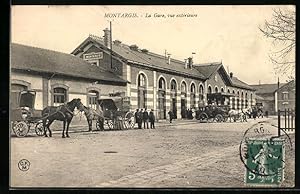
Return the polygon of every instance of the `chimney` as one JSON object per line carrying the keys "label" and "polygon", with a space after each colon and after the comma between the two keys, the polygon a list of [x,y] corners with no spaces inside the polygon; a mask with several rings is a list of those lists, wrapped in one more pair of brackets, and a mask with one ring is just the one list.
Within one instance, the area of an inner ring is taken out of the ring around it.
{"label": "chimney", "polygon": [[191,70],[193,63],[193,59],[194,58],[190,57],[188,59],[188,68],[190,68]]}
{"label": "chimney", "polygon": [[110,48],[111,44],[110,42],[111,40],[111,34],[109,29],[107,28],[103,30],[104,32],[104,37],[103,35],[104,39],[104,45],[109,48]]}
{"label": "chimney", "polygon": [[185,69],[187,69],[188,64],[187,59],[183,59],[185,60]]}
{"label": "chimney", "polygon": [[168,54],[167,60],[168,59],[167,63],[170,65],[171,60],[170,55],[172,54]]}
{"label": "chimney", "polygon": [[119,40],[115,40],[112,42],[116,45],[120,45],[122,42]]}
{"label": "chimney", "polygon": [[233,78],[233,74],[234,73],[230,72],[230,78]]}

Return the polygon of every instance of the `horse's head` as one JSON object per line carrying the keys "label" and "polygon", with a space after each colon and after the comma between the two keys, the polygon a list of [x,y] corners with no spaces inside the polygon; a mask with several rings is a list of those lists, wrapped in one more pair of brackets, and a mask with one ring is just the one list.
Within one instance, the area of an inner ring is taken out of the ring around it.
{"label": "horse's head", "polygon": [[75,107],[80,110],[82,109],[83,104],[81,103],[81,99],[80,98],[76,98],[74,99],[73,99],[69,102],[67,103],[70,108],[70,109],[74,110],[75,108]]}

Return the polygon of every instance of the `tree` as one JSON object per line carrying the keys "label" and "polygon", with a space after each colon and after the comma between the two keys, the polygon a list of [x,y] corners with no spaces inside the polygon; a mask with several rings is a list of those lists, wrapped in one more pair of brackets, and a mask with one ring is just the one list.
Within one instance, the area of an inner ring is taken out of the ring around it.
{"label": "tree", "polygon": [[294,79],[295,71],[295,31],[296,27],[295,14],[295,10],[289,9],[281,10],[283,9],[273,9],[273,18],[269,21],[265,21],[263,27],[259,27],[260,31],[268,38],[273,39],[273,43],[274,49],[269,55],[270,59],[274,65],[275,72],[283,75],[287,75],[290,79]]}

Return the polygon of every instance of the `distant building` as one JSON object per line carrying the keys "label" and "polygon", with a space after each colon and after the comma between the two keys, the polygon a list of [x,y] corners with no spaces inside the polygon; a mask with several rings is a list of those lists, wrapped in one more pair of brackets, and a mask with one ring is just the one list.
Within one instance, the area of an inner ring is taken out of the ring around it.
{"label": "distant building", "polygon": [[275,92],[275,111],[287,109],[295,109],[295,100],[296,96],[295,91],[295,80],[293,80],[285,84],[280,87]]}
{"label": "distant building", "polygon": [[290,108],[294,109],[295,107],[295,85],[293,81],[288,83],[265,84],[251,85],[252,87],[256,89],[256,103],[262,103],[264,111],[268,111],[269,114],[276,114],[277,110],[282,110],[285,108]]}

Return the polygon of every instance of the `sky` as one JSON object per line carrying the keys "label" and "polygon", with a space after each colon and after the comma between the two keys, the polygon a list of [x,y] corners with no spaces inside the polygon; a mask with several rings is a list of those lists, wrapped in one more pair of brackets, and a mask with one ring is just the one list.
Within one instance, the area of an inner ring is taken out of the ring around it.
{"label": "sky", "polygon": [[[272,18],[273,9],[280,8],[294,9],[293,6],[182,6],[48,6],[43,6],[12,6],[11,19],[11,42],[23,44],[62,52],[70,53],[91,34],[102,37],[104,33],[102,29],[109,28],[109,21],[112,21],[112,34],[113,40],[117,39],[128,45],[136,44],[140,48],[145,48],[152,52],[163,55],[167,51],[173,58],[184,61],[187,57],[193,57],[194,63],[222,62],[224,67],[240,79],[248,84],[269,83],[276,83],[279,76],[282,83],[286,81],[286,76],[276,74],[269,56],[273,49],[272,40],[264,37],[258,26],[263,26],[264,21]],[[136,15],[136,17],[121,17],[121,14]],[[119,17],[109,18],[109,14],[119,14]],[[181,15],[192,15],[195,17],[175,17]],[[166,17],[156,17],[163,15]]]}

